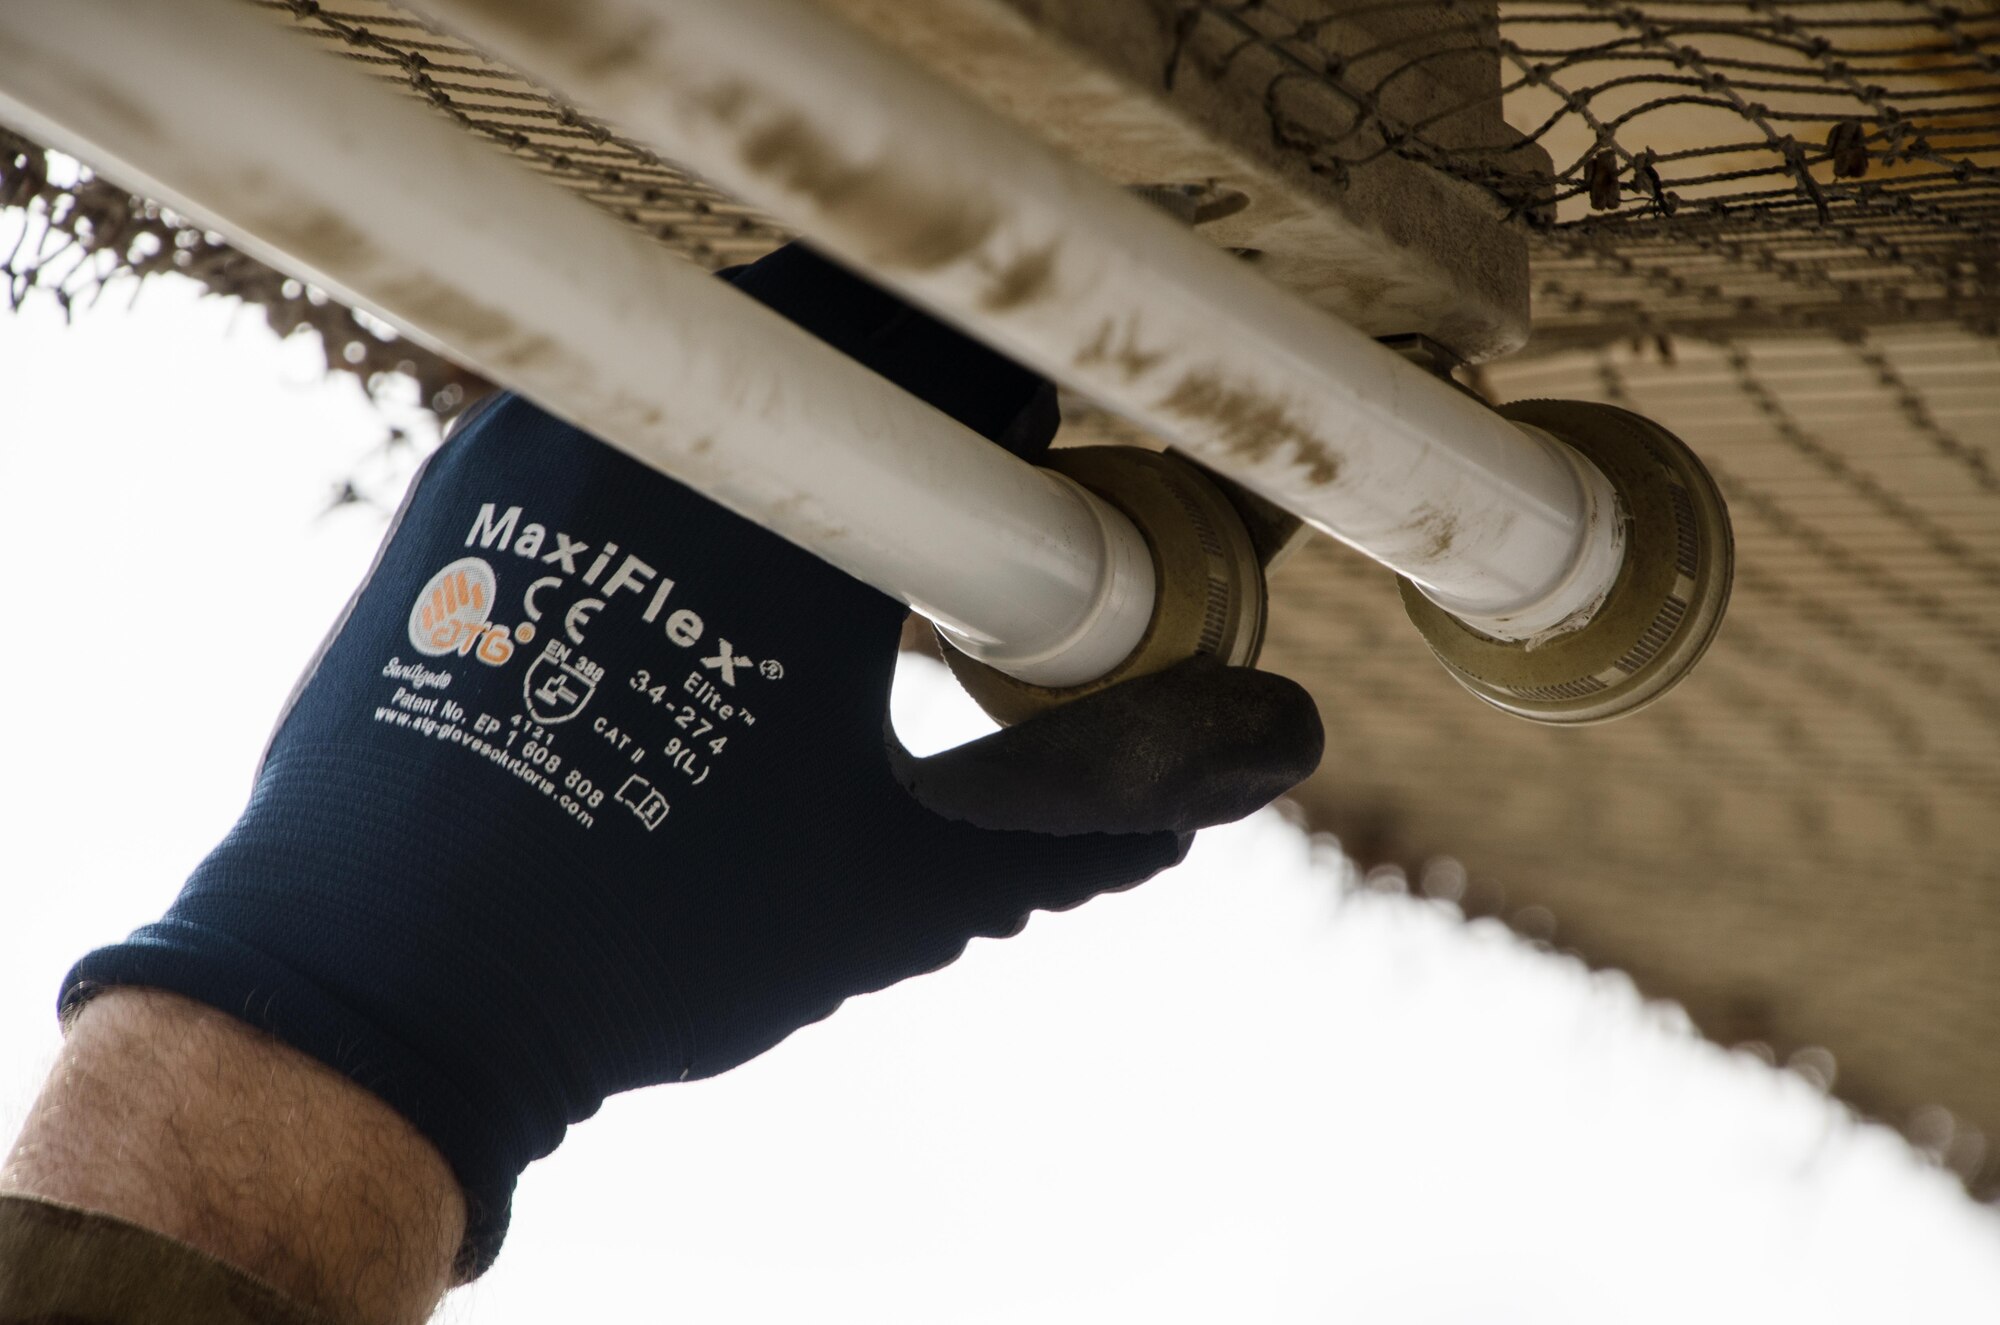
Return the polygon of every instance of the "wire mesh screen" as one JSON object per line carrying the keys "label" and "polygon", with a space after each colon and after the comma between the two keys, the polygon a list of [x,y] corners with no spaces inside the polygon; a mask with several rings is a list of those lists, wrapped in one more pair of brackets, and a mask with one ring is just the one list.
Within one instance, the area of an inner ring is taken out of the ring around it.
{"label": "wire mesh screen", "polygon": [[[1269,0],[1178,5],[1181,46],[1227,62],[1255,49],[1277,57],[1284,70],[1269,81],[1265,103],[1274,138],[1335,174],[1383,152],[1406,155],[1487,190],[1536,230],[1536,349],[1600,342],[1611,335],[1723,335],[1950,320],[1991,335],[2000,312],[2000,14],[1989,5],[1955,7],[1923,0],[1849,0],[1832,3],[1708,0],[1545,0],[1488,7],[1464,3],[1320,6]],[[1457,125],[1470,108],[1496,97],[1513,127],[1551,153],[1552,178],[1510,170],[1511,144],[1467,142]],[[1474,94],[1424,105],[1407,91],[1416,70],[1452,72],[1445,82]],[[1298,113],[1306,100],[1335,103],[1344,132],[1327,133],[1325,116]],[[1357,46],[1351,34],[1374,19],[1385,40]],[[1494,66],[1485,78],[1456,73],[1483,60]]]}
{"label": "wire mesh screen", "polygon": [[[1333,178],[1386,152],[1406,156],[1485,189],[1536,236],[1536,350],[1636,336],[1720,336],[1951,320],[1990,335],[2000,320],[2000,11],[1959,9],[1922,0],[1848,0],[1844,3],[1558,0],[1502,5],[1385,2],[1328,7],[1305,0],[1210,1],[1170,5],[1176,40],[1163,83],[1187,60],[1238,61],[1254,48],[1276,61],[1263,100],[1273,141]],[[708,266],[756,255],[782,238],[778,228],[469,49],[379,4],[327,7],[310,0],[263,0],[536,167]],[[1552,156],[1554,174],[1523,173],[1517,139],[1468,142],[1467,118],[1498,99],[1508,121]]]}
{"label": "wire mesh screen", "polygon": [[[1534,352],[1636,337],[1688,335],[1710,338],[1949,321],[1988,336],[2000,329],[2000,10],[1909,0],[1732,3],[1721,0],[1551,0],[1494,7],[1457,0],[1326,5],[1310,0],[1156,0],[1176,36],[1164,85],[1189,61],[1229,64],[1258,51],[1271,64],[1262,104],[1273,142],[1333,180],[1384,153],[1412,158],[1485,190],[1532,235],[1536,285]],[[706,266],[754,258],[784,238],[780,228],[475,51],[379,1],[256,0],[548,175]],[[1553,175],[1524,171],[1516,137],[1483,141],[1464,126],[1497,99],[1509,122],[1554,160]]]}
{"label": "wire mesh screen", "polygon": [[553,93],[540,89],[472,48],[434,32],[412,17],[375,2],[343,7],[324,6],[312,0],[257,0],[263,7],[295,16],[306,31],[418,96],[472,132],[520,156],[535,169],[711,269],[756,258],[785,240],[785,232],[767,219],[585,115]]}
{"label": "wire mesh screen", "polygon": [[[492,388],[480,377],[401,337],[379,320],[349,309],[234,248],[225,238],[51,156],[43,147],[0,128],[0,211],[14,218],[0,233],[0,271],[11,307],[39,295],[70,311],[91,307],[113,287],[172,272],[197,282],[210,292],[260,307],[277,335],[314,331],[324,345],[328,371],[349,373],[372,391],[392,376],[414,380],[421,401],[443,418]],[[788,237],[779,227],[584,116],[560,99],[406,14],[373,0],[336,10],[305,0],[252,0],[451,117],[466,129],[523,158],[532,168],[609,210],[694,262],[713,268],[756,258]]]}
{"label": "wire mesh screen", "polygon": [[[1696,441],[1729,498],[1739,548],[1735,596],[1720,639],[1683,687],[1653,709],[1610,726],[1554,734],[1499,725],[1441,677],[1390,598],[1386,573],[1330,548],[1313,547],[1276,579],[1268,665],[1311,680],[1329,715],[1340,768],[1304,790],[1309,815],[1365,858],[1405,866],[1390,881],[1508,921],[1530,936],[1632,972],[1644,987],[1680,1000],[1707,1034],[1775,1058],[1834,1065],[1843,1096],[1926,1137],[1939,1159],[1990,1196],[2000,1184],[1991,1141],[2000,1122],[2000,1081],[1979,1042],[2000,1011],[2000,855],[1993,838],[2000,774],[2000,515],[1989,446],[2000,433],[2000,344],[1951,326],[1701,344],[1614,346],[1507,361],[1484,376],[1494,398],[1585,397],[1629,407]],[[1464,861],[1433,887],[1423,862],[1439,852]]]}

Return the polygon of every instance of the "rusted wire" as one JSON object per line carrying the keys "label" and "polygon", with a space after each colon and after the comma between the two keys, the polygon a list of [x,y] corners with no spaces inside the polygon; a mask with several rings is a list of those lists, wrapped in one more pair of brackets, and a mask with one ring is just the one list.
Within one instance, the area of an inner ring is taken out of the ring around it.
{"label": "rusted wire", "polygon": [[[1220,66],[1262,50],[1284,66],[1266,88],[1272,141],[1333,178],[1386,153],[1418,160],[1488,192],[1534,232],[1538,269],[1547,273],[1535,349],[1665,334],[1732,335],[1952,321],[1985,336],[2000,330],[2000,11],[1913,0],[1848,0],[1840,5],[1779,0],[1539,0],[1488,8],[1457,3],[1344,5],[1336,17],[1291,18],[1281,0],[1183,0],[1166,81],[1198,51]],[[1498,97],[1519,134],[1503,142],[1467,142],[1455,130],[1466,112]],[[1451,96],[1446,67],[1468,59],[1498,59],[1498,88]],[[1284,105],[1303,85],[1346,108],[1336,117],[1287,115]],[[1522,166],[1521,142],[1546,148],[1555,168],[1544,177]],[[1430,104],[1411,89],[1435,70]]]}
{"label": "rusted wire", "polygon": [[[1192,60],[1224,68],[1260,51],[1271,69],[1263,100],[1274,144],[1334,181],[1386,154],[1418,160],[1486,192],[1531,234],[1537,277],[1535,353],[1635,339],[1718,338],[1952,322],[1982,336],[2000,335],[2000,11],[1915,0],[1643,0],[1534,0],[1491,7],[1455,0],[1378,0],[1299,18],[1294,0],[1178,0],[1175,49],[1160,77],[1168,87]],[[470,48],[376,4],[324,5],[315,0],[253,0],[689,258],[711,267],[752,258],[785,239],[784,230]],[[161,250],[116,255],[81,220],[91,208],[126,207],[141,230],[160,222],[143,204],[93,186],[88,202],[60,203],[17,150],[9,192],[41,201],[56,246],[9,262],[9,298],[42,289],[65,304],[97,297],[101,272],[201,271],[293,326],[324,321],[333,368],[359,345],[365,372],[378,373],[391,352],[369,328],[285,294],[283,278],[168,218]],[[1468,142],[1467,114],[1498,101],[1518,133]],[[450,387],[450,375],[407,345],[395,352],[419,368],[428,396]],[[1545,148],[1554,168],[1545,174],[1520,145]],[[1494,76],[1464,78],[1469,61]]]}

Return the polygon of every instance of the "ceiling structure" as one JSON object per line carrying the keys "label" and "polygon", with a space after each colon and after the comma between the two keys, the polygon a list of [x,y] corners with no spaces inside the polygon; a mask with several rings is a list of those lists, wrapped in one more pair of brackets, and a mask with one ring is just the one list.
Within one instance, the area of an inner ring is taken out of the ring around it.
{"label": "ceiling structure", "polygon": [[[1546,396],[1614,402],[1661,422],[1702,454],[1730,502],[1739,546],[1735,598],[1718,643],[1687,683],[1655,708],[1610,726],[1572,730],[1529,726],[1485,708],[1450,681],[1405,619],[1392,574],[1322,538],[1277,571],[1265,665],[1308,684],[1325,714],[1331,755],[1298,804],[1382,880],[1508,920],[1528,936],[1632,974],[1649,994],[1678,1001],[1720,1043],[1753,1045],[1905,1131],[1984,1195],[2000,1189],[2000,1063],[1985,1048],[2000,1013],[2000,311],[2000,9],[1902,0],[1414,3],[1350,0],[937,0],[918,22],[888,0],[814,0],[865,25],[1122,183],[1186,186],[1192,223],[1306,297],[1343,313],[1315,236],[1341,225],[1418,254],[1472,313],[1370,332],[1426,332],[1471,360],[1460,378],[1496,402]],[[548,91],[379,0],[256,0],[272,15],[709,268],[754,258],[789,236]],[[1076,400],[1064,441],[1151,442],[1117,419]],[[210,283],[272,306],[304,297],[239,269]],[[1452,219],[1448,244],[1407,216],[1411,196]],[[334,331],[390,364],[364,320]]]}

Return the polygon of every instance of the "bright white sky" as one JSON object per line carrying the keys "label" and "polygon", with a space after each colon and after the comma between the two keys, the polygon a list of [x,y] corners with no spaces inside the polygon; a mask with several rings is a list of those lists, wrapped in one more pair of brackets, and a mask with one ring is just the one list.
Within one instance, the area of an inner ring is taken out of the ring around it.
{"label": "bright white sky", "polygon": [[[465,1325],[581,1320],[669,1322],[1378,1322],[1991,1321],[2000,1302],[2000,1223],[1884,1129],[1858,1126],[1803,1079],[1701,1043],[1675,1009],[1641,1003],[1627,981],[1530,948],[1491,921],[1465,925],[1449,905],[1361,889],[1334,850],[1269,814],[1204,836],[1182,870],[974,950],[947,970],[864,999],[733,1074],[618,1098],[522,1182],[513,1237],[496,1271],[445,1309]],[[106,306],[66,332],[46,301],[0,324],[0,515],[12,553],[0,661],[8,718],[0,775],[0,1130],[10,1137],[56,1045],[51,998],[71,959],[156,914],[238,810],[271,716],[373,550],[380,516],[354,507],[318,518],[336,479],[358,472],[391,500],[402,469],[370,455],[385,426],[350,384],[319,382],[311,343],[276,344],[255,316],[151,286],[131,316]],[[914,746],[938,749],[982,724],[937,668],[917,660],[902,677],[897,723]]]}

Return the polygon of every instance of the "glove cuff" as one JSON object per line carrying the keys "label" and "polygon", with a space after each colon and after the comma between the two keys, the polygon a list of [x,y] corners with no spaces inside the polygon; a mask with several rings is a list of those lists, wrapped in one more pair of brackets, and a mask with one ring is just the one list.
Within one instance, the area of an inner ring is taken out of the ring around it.
{"label": "glove cuff", "polygon": [[[541,818],[466,795],[426,763],[347,744],[273,758],[242,821],[202,864],[165,918],[79,960],[62,983],[61,1010],[66,1017],[108,986],[151,987],[182,995],[242,1020],[343,1074],[390,1105],[439,1149],[467,1198],[468,1227],[457,1266],[462,1281],[490,1267],[505,1235],[517,1175],[559,1143],[568,1124],[593,1114],[605,1096],[647,1078],[647,1064],[689,1062],[691,1047],[679,998],[659,983],[606,977],[605,972],[660,972],[662,964],[631,925],[544,835],[522,826]],[[639,1043],[589,1019],[590,999],[568,996],[581,981],[659,1037]]]}
{"label": "glove cuff", "polygon": [[[467,1229],[454,1262],[454,1281],[469,1282],[491,1267],[505,1239],[516,1180],[492,1147],[479,1145],[481,1112],[446,1077],[426,1067],[420,1054],[401,1053],[394,1068],[353,1059],[354,1045],[380,1045],[381,1031],[278,962],[218,931],[165,919],[136,931],[125,943],[97,949],[78,961],[65,978],[58,1007],[65,1021],[102,992],[123,986],[165,990],[226,1012],[348,1076],[384,1100],[440,1148],[459,1183],[466,1207]],[[453,1138],[449,1150],[438,1136]]]}

